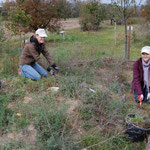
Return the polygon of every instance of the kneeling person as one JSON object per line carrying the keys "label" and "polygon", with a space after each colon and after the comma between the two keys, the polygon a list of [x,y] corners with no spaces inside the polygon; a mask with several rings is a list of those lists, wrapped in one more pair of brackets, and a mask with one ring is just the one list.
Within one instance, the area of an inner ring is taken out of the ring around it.
{"label": "kneeling person", "polygon": [[149,98],[150,100],[150,46],[146,46],[141,49],[141,57],[136,61],[135,62],[133,66],[133,74],[132,89],[134,92],[135,101],[138,103],[139,103],[141,99],[144,102],[148,104],[150,104]]}
{"label": "kneeling person", "polygon": [[52,59],[51,55],[50,54],[46,49],[45,43],[45,39],[47,36],[47,35],[44,29],[38,29],[37,31],[36,29],[35,35],[34,35],[30,38],[30,42],[26,43],[26,44],[22,52],[19,63],[20,67],[20,74],[25,77],[29,78],[33,80],[38,80],[42,77],[46,77],[48,75],[47,71],[49,72],[51,71],[50,67],[45,64],[40,57],[41,52],[46,59],[50,65],[51,66],[52,66],[58,73],[59,69],[56,65]]}

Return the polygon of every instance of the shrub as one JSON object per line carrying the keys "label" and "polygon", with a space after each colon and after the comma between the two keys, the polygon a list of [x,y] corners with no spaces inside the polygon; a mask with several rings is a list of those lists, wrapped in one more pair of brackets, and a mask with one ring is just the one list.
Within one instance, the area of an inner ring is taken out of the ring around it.
{"label": "shrub", "polygon": [[92,0],[92,1],[86,3],[85,2],[81,8],[80,16],[81,18],[80,22],[81,28],[84,31],[94,30],[98,30],[100,28],[100,24],[101,22],[104,18],[104,12],[100,3],[96,0]]}
{"label": "shrub", "polygon": [[5,76],[13,75],[17,75],[18,67],[19,57],[14,54],[5,54],[7,55],[3,55],[2,64],[3,64],[2,69],[2,74]]}
{"label": "shrub", "polygon": [[137,24],[138,22],[138,18],[134,17],[133,17],[129,19],[131,25],[132,24]]}
{"label": "shrub", "polygon": [[[67,110],[65,105],[61,105],[57,106],[56,101],[53,96],[44,96],[42,101],[39,101],[39,105],[36,106],[36,113],[35,111],[36,117],[34,118],[35,120],[35,125],[38,132],[38,141],[39,149],[41,150],[41,149],[45,150],[54,149],[60,150],[61,149],[77,149],[74,147],[78,147],[71,141],[71,139],[66,138],[66,135],[67,135],[69,126],[66,121],[67,117],[66,110]],[[65,136],[63,136],[64,134]]]}
{"label": "shrub", "polygon": [[139,41],[139,40],[135,31],[133,31],[132,36],[133,42],[135,43]]}

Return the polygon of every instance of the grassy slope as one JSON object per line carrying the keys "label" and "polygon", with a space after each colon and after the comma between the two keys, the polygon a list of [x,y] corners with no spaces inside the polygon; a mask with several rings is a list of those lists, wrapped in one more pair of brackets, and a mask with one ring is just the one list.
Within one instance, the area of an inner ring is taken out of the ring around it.
{"label": "grassy slope", "polygon": [[[15,149],[23,147],[29,149],[79,149],[87,147],[90,149],[99,150],[97,149],[106,150],[119,149],[134,150],[132,149],[140,150],[144,149],[146,143],[132,143],[123,135],[125,128],[124,118],[128,112],[136,112],[146,114],[149,106],[144,105],[144,110],[139,110],[139,107],[135,103],[131,94],[129,95],[132,77],[132,69],[131,64],[119,65],[120,60],[123,56],[124,52],[123,47],[124,26],[117,26],[117,46],[114,45],[114,36],[113,27],[109,25],[102,25],[101,31],[95,32],[82,32],[78,29],[69,30],[65,35],[65,39],[64,41],[60,35],[53,34],[47,38],[48,49],[52,54],[56,62],[61,69],[59,76],[55,78],[51,77],[35,82],[17,76],[17,69],[16,64],[19,60],[15,49],[19,49],[19,43],[17,40],[9,41],[6,46],[0,61],[3,69],[1,77],[7,76],[9,78],[2,78],[4,82],[3,88],[0,92],[1,108],[3,114],[0,121],[2,139],[6,139],[0,149]],[[133,60],[138,59],[141,45],[132,43],[131,50]],[[94,95],[83,86],[85,82],[92,88],[98,92]],[[59,86],[60,88],[59,93],[54,93],[48,88],[52,86]],[[29,131],[33,131],[37,136],[37,142],[35,142],[34,136],[31,140],[29,137],[30,133]],[[13,133],[15,140],[9,140],[8,136],[4,133]],[[33,124],[36,130],[28,130],[30,124]],[[24,132],[24,136],[19,137],[20,132]],[[9,57],[13,62],[8,61]],[[97,62],[93,60],[98,59]],[[21,116],[17,114],[18,112]]]}

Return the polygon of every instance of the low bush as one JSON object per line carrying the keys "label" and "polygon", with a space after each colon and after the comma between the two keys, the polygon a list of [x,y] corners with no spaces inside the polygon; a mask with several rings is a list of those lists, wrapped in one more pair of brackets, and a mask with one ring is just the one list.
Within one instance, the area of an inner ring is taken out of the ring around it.
{"label": "low bush", "polygon": [[93,0],[91,1],[90,1],[86,3],[83,3],[85,4],[81,7],[80,18],[81,18],[80,21],[81,28],[83,31],[96,30],[94,31],[99,30],[100,26],[100,24],[104,18],[105,16],[103,8],[102,10],[102,5],[98,2],[100,1]]}
{"label": "low bush", "polygon": [[2,73],[1,71],[2,76],[3,76],[7,77],[11,75],[12,76],[16,76],[18,73],[18,68],[19,56],[14,53],[15,54],[12,53],[7,54],[3,55],[2,64],[3,64],[2,69]]}

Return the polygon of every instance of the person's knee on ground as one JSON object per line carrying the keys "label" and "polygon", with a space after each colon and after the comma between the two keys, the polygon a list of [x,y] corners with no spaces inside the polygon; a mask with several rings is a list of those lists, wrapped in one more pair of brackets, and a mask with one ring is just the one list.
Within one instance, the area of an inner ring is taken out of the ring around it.
{"label": "person's knee on ground", "polygon": [[35,81],[39,80],[41,77],[41,75],[37,73],[35,74],[36,73],[32,74],[30,72],[30,75],[26,73],[21,70],[21,74],[19,74],[23,77],[25,77],[31,79]]}
{"label": "person's knee on ground", "polygon": [[44,72],[40,75],[43,77],[47,77],[48,75],[48,73],[46,72]]}
{"label": "person's knee on ground", "polygon": [[39,64],[35,63],[32,67],[43,77],[47,77],[48,75],[47,71],[41,66]]}
{"label": "person's knee on ground", "polygon": [[42,75],[36,74],[37,75],[33,74],[35,75],[30,76],[32,75],[28,76],[24,76],[23,74],[24,77],[29,78],[35,81],[40,80],[41,76]]}
{"label": "person's knee on ground", "polygon": [[34,76],[33,76],[32,80],[35,80],[36,81],[40,79],[42,77],[40,75],[36,76],[38,75]]}

